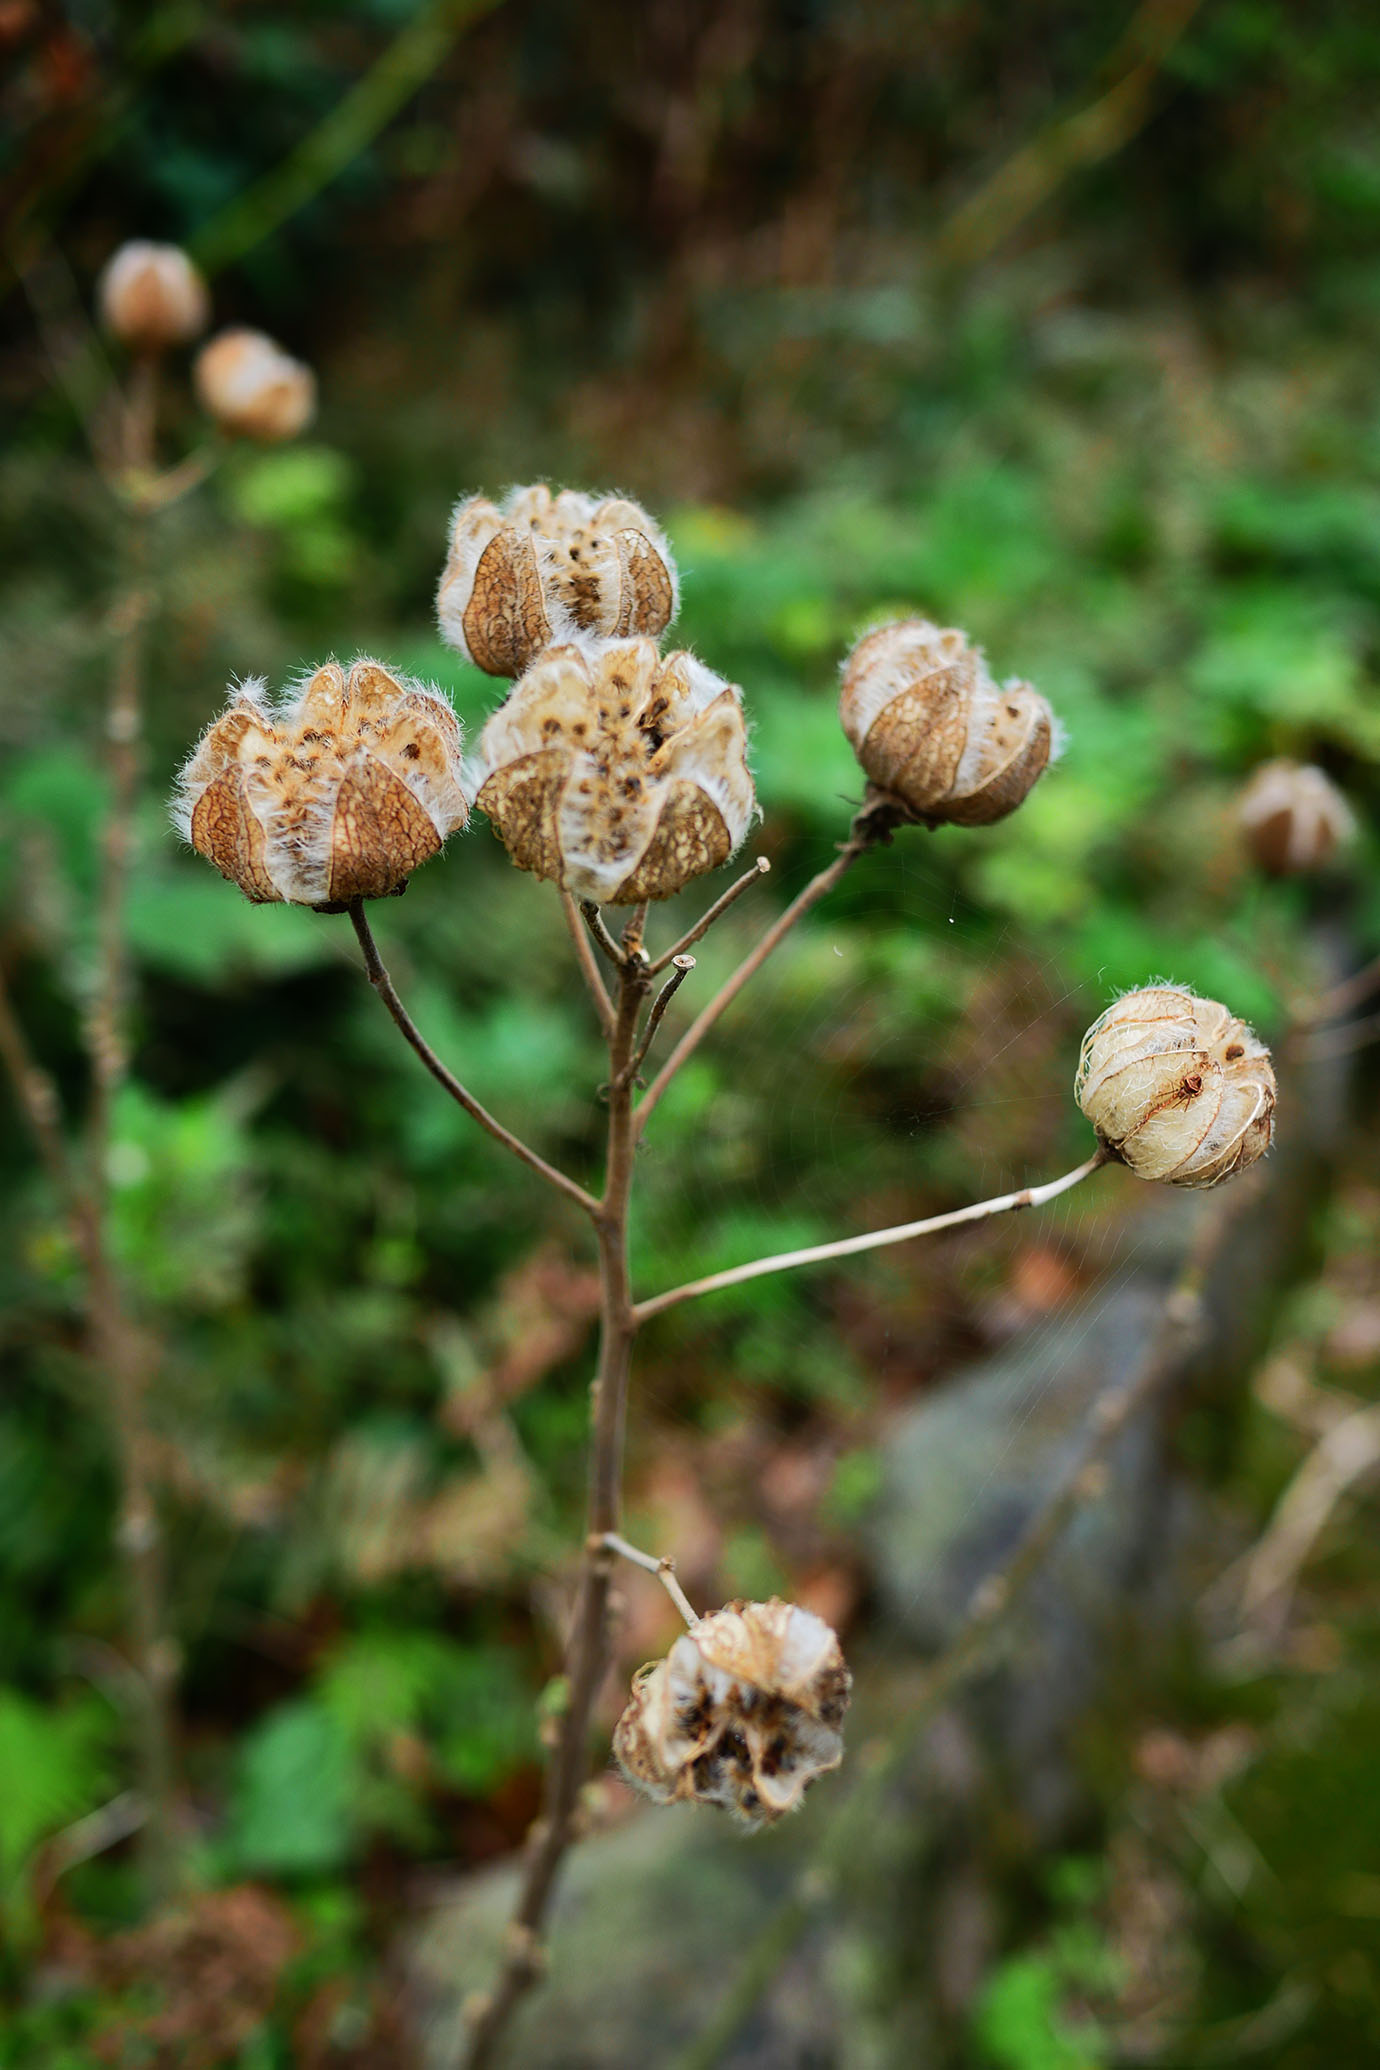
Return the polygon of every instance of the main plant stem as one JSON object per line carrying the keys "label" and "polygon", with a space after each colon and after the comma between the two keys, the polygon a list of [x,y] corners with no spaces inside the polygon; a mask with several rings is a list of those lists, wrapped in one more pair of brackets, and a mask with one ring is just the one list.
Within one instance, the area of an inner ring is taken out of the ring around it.
{"label": "main plant stem", "polygon": [[114,1109],[129,1066],[127,904],[142,768],[143,686],[149,599],[148,485],[155,467],[156,363],[145,358],[134,365],[123,407],[122,441],[125,572],[114,614],[117,648],[105,726],[110,793],[102,844],[102,876],[97,917],[97,969],[84,1029],[91,1074],[85,1181],[74,1214],[86,1271],[91,1349],[105,1381],[119,1480],[117,1544],[125,1572],[130,1612],[130,1641],[140,1687],[139,1746],[142,1789],[149,1809],[140,1844],[153,1901],[167,1897],[175,1880],[173,1691],[177,1652],[165,1629],[165,1595],[160,1524],[152,1490],[146,1398],[150,1362],[147,1341],[128,1311],[110,1247],[108,1170]]}
{"label": "main plant stem", "polygon": [[510,2016],[543,1967],[542,1931],[562,1860],[575,1837],[580,1794],[587,1775],[591,1719],[610,1659],[610,1590],[616,1552],[605,1540],[620,1527],[626,1403],[632,1344],[637,1328],[628,1261],[628,1216],[634,1165],[633,1061],[640,1013],[651,979],[646,959],[638,952],[620,959],[614,1021],[609,1036],[608,1118],[605,1187],[595,1215],[601,1293],[598,1359],[592,1391],[586,1538],[573,1623],[566,1656],[566,1694],[557,1743],[548,1771],[543,1814],[531,1831],[519,1899],[508,1931],[502,1969],[492,1992],[474,2007],[464,2070],[482,2070],[492,2062]]}

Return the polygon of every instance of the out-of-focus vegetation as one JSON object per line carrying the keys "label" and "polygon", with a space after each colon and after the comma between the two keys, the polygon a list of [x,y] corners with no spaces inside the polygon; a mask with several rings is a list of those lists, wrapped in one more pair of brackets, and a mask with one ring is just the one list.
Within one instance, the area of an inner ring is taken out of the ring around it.
{"label": "out-of-focus vegetation", "polygon": [[[581,1229],[435,1093],[361,984],[344,920],[247,905],[167,832],[161,798],[231,675],[285,677],[326,653],[373,652],[444,685],[473,726],[497,688],[438,646],[429,613],[449,505],[460,490],[538,477],[623,486],[664,516],[683,570],[683,639],[745,688],[772,875],[702,947],[699,997],[842,834],[860,781],[833,714],[836,661],[859,628],[904,607],[960,625],[1052,697],[1071,734],[1060,768],[996,830],[912,836],[866,862],[733,1012],[664,1101],[645,1151],[635,1242],[648,1290],[771,1249],[938,1208],[1058,1170],[1084,1152],[1068,1089],[1079,1031],[1114,988],[1165,972],[1275,1031],[1326,971],[1325,929],[1356,959],[1380,949],[1380,550],[1379,27],[1353,6],[1229,0],[1131,13],[1049,4],[585,7],[514,0],[475,19],[411,1],[49,10],[0,9],[12,240],[2,381],[15,428],[0,475],[8,547],[0,605],[0,957],[29,1035],[78,1115],[104,783],[98,741],[118,525],[48,351],[100,382],[77,319],[107,252],[132,234],[239,252],[213,284],[221,317],[262,323],[320,370],[322,419],[300,446],[226,452],[207,484],[158,520],[148,785],[130,906],[139,1044],[110,1159],[118,1255],[157,1357],[151,1404],[169,1535],[189,1847],[227,2013],[209,2018],[204,1955],[146,1923],[126,1847],[67,1862],[63,1838],[130,1783],[110,1446],[79,1339],[79,1272],[15,1109],[0,1102],[0,1933],[6,2064],[394,2062],[384,1954],[430,1868],[483,1864],[518,1842],[536,1807],[540,1695],[558,1660],[556,1576],[578,1534],[593,1292]],[[1007,1945],[972,2006],[971,2059],[1017,2070],[1119,2060],[1156,1937],[1126,1893],[1153,1874],[1174,1950],[1153,2061],[1266,2060],[1300,2069],[1369,2059],[1380,2023],[1375,1862],[1366,1827],[1378,1636],[1364,1514],[1343,1509],[1301,1616],[1239,1679],[1182,1665],[1097,1731],[1088,1857],[1011,1891]],[[866,1577],[856,1547],[884,1409],[1097,1280],[1102,1225],[1076,1212],[806,1279],[775,1279],[674,1314],[642,1347],[632,1459],[633,1536],[673,1551],[695,1596],[790,1589],[865,1631]],[[415,1018],[476,1091],[576,1173],[592,1173],[600,1057],[556,908],[478,826],[377,919]],[[1272,1353],[1361,1402],[1380,1385],[1373,1166],[1361,1145]],[[1247,770],[1276,752],[1321,761],[1363,822],[1347,871],[1321,886],[1263,883],[1240,853],[1230,803]],[[412,100],[279,228],[255,187],[424,16],[435,63]],[[1303,1454],[1268,1395],[1202,1446],[1225,1547],[1245,1545]],[[1023,212],[1002,169],[1034,164],[1044,196]],[[189,399],[173,394],[172,452],[202,436]],[[630,1664],[666,1629],[637,1595]],[[1099,1213],[1134,1215],[1131,1182],[1113,1178]]]}

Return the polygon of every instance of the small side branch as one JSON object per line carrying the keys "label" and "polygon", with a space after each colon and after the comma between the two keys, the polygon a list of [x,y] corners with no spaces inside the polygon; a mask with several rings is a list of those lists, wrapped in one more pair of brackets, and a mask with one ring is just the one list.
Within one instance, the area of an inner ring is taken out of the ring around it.
{"label": "small side branch", "polygon": [[655,1038],[658,1028],[675,993],[696,966],[696,959],[687,953],[673,958],[674,972],[659,992],[651,1008],[643,1035],[627,1068],[627,1082],[633,1082]]}
{"label": "small side branch", "polygon": [[874,846],[889,841],[897,826],[905,822],[906,812],[883,794],[870,789],[863,806],[854,819],[848,841],[841,846],[833,862],[818,873],[777,919],[683,1035],[637,1109],[636,1128],[640,1135],[671,1081],[742,990],[794,926],[833,889],[856,860]]}
{"label": "small side branch", "polygon": [[669,1556],[659,1557],[645,1553],[616,1532],[607,1532],[594,1542],[596,1548],[603,1547],[654,1575],[660,1580],[688,1627],[693,1628],[700,1620],[675,1576],[673,1559]]}
{"label": "small side branch", "polygon": [[34,1059],[2,978],[0,978],[0,1058],[12,1082],[17,1100],[46,1171],[62,1206],[79,1228],[75,1184],[62,1128],[60,1104],[52,1079]]}
{"label": "small side branch", "polygon": [[1101,1146],[1080,1166],[1057,1179],[1035,1187],[1028,1187],[947,1213],[857,1236],[765,1257],[702,1278],[643,1301],[633,1311],[639,1327],[654,1316],[686,1300],[773,1273],[857,1254],[988,1218],[1006,1212],[1042,1205],[1071,1189],[1108,1161],[1109,1153]]}
{"label": "small side branch", "polygon": [[576,957],[593,1000],[605,1041],[610,1037],[614,1023],[614,1011],[611,999],[595,958],[589,936],[573,897],[563,890],[560,895],[562,908]]}
{"label": "small side branch", "polygon": [[692,947],[743,894],[770,872],[771,865],[767,857],[758,857],[751,868],[726,891],[674,945],[652,963],[651,972],[655,976],[682,953]]}
{"label": "small side branch", "polygon": [[580,900],[580,910],[591,934],[606,958],[616,967],[621,968],[625,960],[624,953],[604,922],[599,906],[592,900]]}
{"label": "small side branch", "polygon": [[584,1188],[541,1157],[493,1117],[440,1060],[421,1035],[403,1005],[382,960],[361,901],[354,900],[347,910],[363,953],[369,981],[398,1028],[433,1077],[457,1104],[486,1132],[555,1189],[578,1204],[589,1215],[598,1216],[598,1203]]}

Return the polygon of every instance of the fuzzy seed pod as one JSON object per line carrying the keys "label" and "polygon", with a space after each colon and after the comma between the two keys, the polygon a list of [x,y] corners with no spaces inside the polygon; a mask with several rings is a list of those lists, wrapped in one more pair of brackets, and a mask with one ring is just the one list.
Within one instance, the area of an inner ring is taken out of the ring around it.
{"label": "fuzzy seed pod", "polygon": [[183,835],[254,902],[286,901],[334,911],[355,898],[378,898],[402,891],[411,872],[439,851],[447,835],[467,822],[467,808],[460,784],[461,734],[449,705],[437,695],[392,675],[376,662],[358,658],[347,673],[333,660],[275,705],[266,700],[262,682],[246,682],[201,740],[181,772],[172,817]]}
{"label": "fuzzy seed pod", "polygon": [[201,407],[227,432],[270,444],[295,438],[313,419],[316,409],[316,382],[312,369],[292,358],[268,336],[254,329],[234,328],[219,333],[199,352],[192,372]]}
{"label": "fuzzy seed pod", "polygon": [[453,516],[448,558],[438,590],[437,606],[441,637],[488,673],[516,678],[547,645],[584,634],[600,637],[660,636],[675,614],[678,596],[676,568],[664,536],[644,510],[625,498],[564,491],[554,497],[545,483],[511,491],[502,508],[481,497],[460,503]]}
{"label": "fuzzy seed pod", "polygon": [[619,905],[668,898],[691,879],[723,863],[744,836],[755,805],[739,691],[683,651],[660,659],[650,638],[552,648],[524,675],[484,729],[475,776],[477,800],[518,866],[557,883],[578,896]]}
{"label": "fuzzy seed pod", "polygon": [[156,353],[189,341],[204,331],[211,312],[206,282],[185,251],[174,245],[135,240],[120,246],[100,274],[96,292],[98,312],[105,328],[132,352]]}
{"label": "fuzzy seed pod", "polygon": [[985,825],[1004,817],[1020,804],[1050,761],[1056,726],[1048,703],[1029,684],[1013,679],[1000,687],[991,676],[982,654],[960,632],[915,619],[882,626],[859,641],[844,666],[839,718],[870,781],[922,822]]}
{"label": "fuzzy seed pod", "polygon": [[631,1699],[614,1731],[614,1752],[627,1781],[660,1804],[692,1800],[722,1806],[749,1829],[771,1823],[797,1807],[812,1781],[840,1765],[843,1751],[842,1726],[852,1682],[835,1634],[815,1614],[775,1598],[765,1604],[736,1601],[694,1625],[676,1641],[667,1658],[642,1668],[634,1679]]}
{"label": "fuzzy seed pod", "polygon": [[1276,1088],[1269,1052],[1245,1024],[1219,1004],[1161,984],[1127,993],[1106,1010],[1085,1035],[1075,1082],[1075,1099],[1105,1146],[1139,1178],[1197,1188],[1212,1187],[1254,1163],[1271,1145]]}
{"label": "fuzzy seed pod", "polygon": [[1261,765],[1254,773],[1238,804],[1238,816],[1255,862],[1270,875],[1306,874],[1321,869],[1354,831],[1354,818],[1341,792],[1321,768],[1280,758]]}

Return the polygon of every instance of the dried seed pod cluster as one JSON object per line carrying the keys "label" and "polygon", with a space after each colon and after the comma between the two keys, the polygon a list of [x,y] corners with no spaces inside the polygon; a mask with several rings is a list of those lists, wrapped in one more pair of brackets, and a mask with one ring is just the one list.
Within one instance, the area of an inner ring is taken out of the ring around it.
{"label": "dried seed pod cluster", "polygon": [[913,818],[928,824],[987,825],[1019,806],[1048,764],[1055,741],[1054,719],[1047,701],[1028,684],[1014,679],[998,686],[980,653],[961,632],[918,619],[881,626],[859,641],[844,666],[839,712],[844,731],[870,781]]}
{"label": "dried seed pod cluster", "polygon": [[1270,1147],[1276,1088],[1269,1052],[1249,1028],[1220,1004],[1175,987],[1161,985],[1129,992],[1107,1009],[1085,1034],[1075,1081],[1075,1098],[1103,1144],[1139,1178],[1195,1188],[1213,1187],[1256,1162]]}
{"label": "dried seed pod cluster", "polygon": [[296,437],[313,419],[316,408],[316,380],[310,368],[294,359],[264,333],[248,328],[231,328],[220,333],[199,352],[193,370],[194,385],[203,408],[228,433],[266,443],[277,443]]}
{"label": "dried seed pod cluster", "polygon": [[684,651],[660,658],[651,638],[552,647],[525,674],[483,730],[476,773],[477,801],[518,866],[560,884],[579,897],[619,904],[669,897],[692,878],[723,863],[742,838],[755,805],[746,759],[746,731],[738,692]]}
{"label": "dried seed pod cluster", "polygon": [[176,246],[134,239],[118,248],[101,272],[96,291],[97,308],[104,327],[133,353],[157,353],[190,341],[204,330],[209,320],[210,304],[206,281],[186,253]]}
{"label": "dried seed pod cluster", "polygon": [[461,786],[461,729],[445,700],[361,658],[346,673],[335,661],[323,665],[298,692],[274,705],[265,700],[262,684],[246,683],[201,740],[181,772],[173,817],[187,839],[254,902],[284,901],[328,909],[401,891],[413,869],[437,853],[449,833],[465,824],[468,812]]}
{"label": "dried seed pod cluster", "polygon": [[661,1804],[690,1800],[721,1806],[749,1829],[773,1822],[798,1806],[812,1781],[840,1765],[851,1679],[835,1635],[815,1614],[777,1599],[765,1603],[735,1602],[699,1621],[677,1640],[667,1658],[639,1670],[629,1703],[614,1731],[614,1751],[625,1777],[639,1790]]}
{"label": "dried seed pod cluster", "polygon": [[1306,874],[1323,868],[1354,832],[1354,819],[1344,796],[1321,768],[1279,758],[1259,766],[1238,803],[1238,817],[1255,862],[1270,875]]}
{"label": "dried seed pod cluster", "polygon": [[461,503],[454,512],[447,562],[438,588],[437,609],[442,637],[488,673],[515,678],[550,644],[581,635],[612,639],[642,634],[658,639],[675,614],[678,598],[675,564],[664,536],[646,512],[630,499],[565,490],[554,496],[544,483],[512,490],[501,507],[480,496]]}

